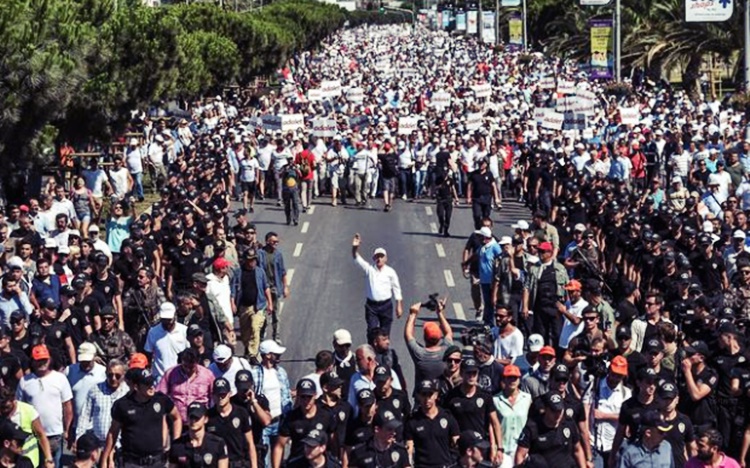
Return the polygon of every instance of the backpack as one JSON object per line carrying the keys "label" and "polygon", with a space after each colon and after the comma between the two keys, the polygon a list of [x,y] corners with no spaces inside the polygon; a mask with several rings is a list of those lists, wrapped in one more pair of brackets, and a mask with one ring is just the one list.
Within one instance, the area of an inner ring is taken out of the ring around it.
{"label": "backpack", "polygon": [[301,157],[300,172],[303,178],[310,174],[311,170],[311,167],[307,158],[303,157],[302,159]]}
{"label": "backpack", "polygon": [[283,178],[283,183],[285,188],[292,189],[296,187],[297,183],[298,175],[296,169],[292,166],[288,166],[284,173]]}

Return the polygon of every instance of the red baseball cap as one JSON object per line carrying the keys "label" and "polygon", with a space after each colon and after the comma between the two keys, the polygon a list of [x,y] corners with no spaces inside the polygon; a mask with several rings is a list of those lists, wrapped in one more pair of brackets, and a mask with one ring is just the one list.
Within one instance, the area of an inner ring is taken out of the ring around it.
{"label": "red baseball cap", "polygon": [[539,355],[543,355],[556,356],[556,354],[554,348],[550,346],[545,346],[539,351]]}
{"label": "red baseball cap", "polygon": [[131,357],[129,363],[129,369],[146,369],[148,366],[148,359],[146,355],[142,353],[134,353]]}
{"label": "red baseball cap", "polygon": [[439,325],[435,322],[428,322],[423,326],[424,337],[426,340],[435,341],[442,339],[443,337],[442,331],[440,329]]}
{"label": "red baseball cap", "polygon": [[516,366],[511,364],[504,367],[503,373],[503,377],[521,377],[521,373],[520,368]]}
{"label": "red baseball cap", "polygon": [[223,257],[219,257],[214,260],[214,261],[212,265],[214,269],[219,269],[226,268],[230,266],[230,262],[225,258]]}
{"label": "red baseball cap", "polygon": [[44,345],[38,345],[33,347],[32,351],[31,356],[33,360],[43,360],[50,359],[50,354],[48,348]]}
{"label": "red baseball cap", "polygon": [[545,242],[541,242],[538,247],[538,250],[543,251],[552,251],[553,249],[553,247],[551,243],[546,241]]}

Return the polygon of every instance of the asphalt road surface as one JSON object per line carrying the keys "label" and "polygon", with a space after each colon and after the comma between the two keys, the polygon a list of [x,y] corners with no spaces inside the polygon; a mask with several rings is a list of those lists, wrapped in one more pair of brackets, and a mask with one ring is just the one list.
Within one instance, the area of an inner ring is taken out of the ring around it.
{"label": "asphalt road surface", "polygon": [[[331,349],[332,332],[341,327],[352,332],[354,347],[366,342],[365,333],[364,305],[365,295],[363,273],[351,258],[351,239],[358,231],[362,238],[360,253],[368,260],[376,246],[387,249],[388,263],[398,272],[404,297],[404,317],[394,320],[391,335],[392,346],[399,355],[409,386],[413,386],[414,370],[403,339],[403,330],[410,305],[427,299],[428,295],[436,292],[449,297],[446,313],[457,341],[462,328],[474,321],[475,312],[472,305],[468,282],[463,276],[460,265],[462,251],[467,238],[473,230],[471,208],[464,203],[454,208],[449,239],[437,234],[438,225],[433,201],[404,202],[398,198],[391,212],[383,212],[383,199],[373,200],[373,209],[359,209],[348,205],[332,207],[328,198],[313,200],[310,213],[301,213],[299,226],[286,226],[283,208],[275,206],[275,201],[257,201],[251,219],[256,225],[260,241],[269,230],[279,234],[290,284],[290,296],[284,301],[281,310],[281,338],[288,351],[282,357],[282,364],[288,372],[293,385],[298,379],[314,370],[313,358],[318,350]],[[502,211],[492,212],[495,236],[512,235],[511,224],[520,219],[528,219],[528,210],[521,204],[506,199]],[[418,318],[416,335],[421,342],[421,327],[425,320],[435,320],[434,313],[423,309]]]}

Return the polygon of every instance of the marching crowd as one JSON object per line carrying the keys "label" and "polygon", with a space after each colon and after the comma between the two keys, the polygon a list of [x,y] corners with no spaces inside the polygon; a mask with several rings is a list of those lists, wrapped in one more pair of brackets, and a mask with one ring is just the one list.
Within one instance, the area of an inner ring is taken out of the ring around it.
{"label": "marching crowd", "polygon": [[[0,222],[0,383],[0,467],[58,466],[149,467],[391,467],[514,466],[543,467],[746,466],[750,437],[750,356],[745,349],[750,313],[750,141],[745,134],[747,118],[711,95],[697,102],[666,84],[637,80],[629,96],[614,97],[570,63],[542,56],[498,51],[470,40],[432,31],[386,26],[349,29],[325,41],[317,51],[296,55],[281,72],[282,89],[263,96],[226,95],[192,105],[184,116],[168,117],[161,108],[133,119],[124,152],[79,165],[72,180],[54,178],[35,199],[5,206]],[[391,344],[393,316],[404,313],[398,274],[388,266],[385,249],[374,250],[371,264],[359,254],[359,234],[352,240],[352,256],[365,275],[368,343],[356,344],[347,329],[332,330],[331,350],[313,350],[315,371],[294,382],[284,369],[279,310],[290,290],[278,232],[259,232],[253,221],[256,200],[269,199],[283,205],[287,224],[296,226],[315,198],[369,208],[379,196],[385,211],[398,210],[398,203],[423,199],[436,204],[440,235],[450,236],[452,209],[460,203],[472,207],[473,223],[460,261],[477,316],[455,341],[443,297],[410,306],[403,333],[416,375],[407,377]],[[533,215],[513,224],[514,235],[495,237],[492,216],[506,198],[527,204]],[[585,118],[554,121],[573,100]],[[136,212],[150,188],[160,197],[143,212]],[[417,316],[435,314],[416,335]]]}

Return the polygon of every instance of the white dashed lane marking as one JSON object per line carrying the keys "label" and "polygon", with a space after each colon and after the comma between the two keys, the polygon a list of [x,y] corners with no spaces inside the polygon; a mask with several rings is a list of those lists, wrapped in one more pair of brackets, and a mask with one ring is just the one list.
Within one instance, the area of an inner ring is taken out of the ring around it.
{"label": "white dashed lane marking", "polygon": [[466,321],[466,317],[462,306],[461,303],[453,303],[453,308],[455,312],[456,318],[462,321]]}
{"label": "white dashed lane marking", "polygon": [[444,270],[444,275],[447,287],[455,287],[455,283],[453,277],[453,276],[450,270]]}
{"label": "white dashed lane marking", "polygon": [[307,233],[309,228],[309,224],[311,224],[307,221],[303,222],[301,232],[302,233]]}
{"label": "white dashed lane marking", "polygon": [[435,245],[438,257],[443,258],[447,255],[446,254],[443,245],[440,243],[435,244]]}
{"label": "white dashed lane marking", "polygon": [[311,205],[308,209],[307,211],[309,214],[313,214],[315,210],[315,205]]}
{"label": "white dashed lane marking", "polygon": [[430,229],[433,234],[437,234],[438,233],[438,229],[437,224],[433,222],[434,223],[430,223]]}
{"label": "white dashed lane marking", "polygon": [[425,211],[428,216],[432,216],[433,213],[432,208],[431,206],[426,206],[425,209]]}
{"label": "white dashed lane marking", "polygon": [[293,268],[287,270],[287,285],[291,285],[295,270]]}
{"label": "white dashed lane marking", "polygon": [[294,250],[293,255],[294,257],[298,257],[300,256],[302,251],[303,243],[297,243]]}

